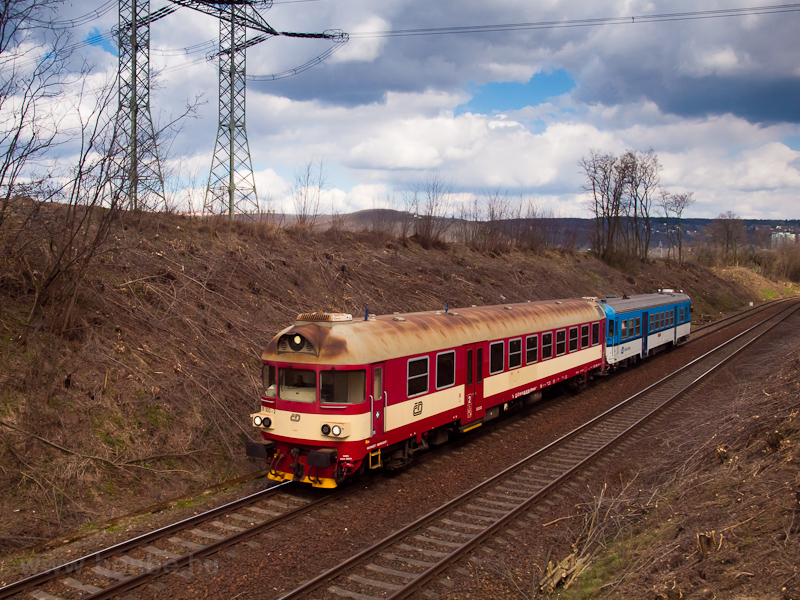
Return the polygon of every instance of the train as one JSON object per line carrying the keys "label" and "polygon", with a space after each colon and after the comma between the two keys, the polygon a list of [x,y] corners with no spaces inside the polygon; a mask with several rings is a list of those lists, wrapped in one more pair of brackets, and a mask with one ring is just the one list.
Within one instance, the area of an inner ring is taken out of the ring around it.
{"label": "train", "polygon": [[299,314],[294,324],[277,334],[262,352],[262,389],[260,410],[250,416],[262,439],[246,443],[246,455],[267,460],[269,479],[298,481],[322,488],[334,488],[356,475],[385,468],[392,470],[406,467],[417,453],[479,427],[506,412],[539,401],[543,392],[556,386],[582,387],[591,379],[636,362],[688,339],[691,327],[691,298],[681,291],[663,289],[651,294],[577,298],[384,315],[355,319],[346,313],[314,312]]}

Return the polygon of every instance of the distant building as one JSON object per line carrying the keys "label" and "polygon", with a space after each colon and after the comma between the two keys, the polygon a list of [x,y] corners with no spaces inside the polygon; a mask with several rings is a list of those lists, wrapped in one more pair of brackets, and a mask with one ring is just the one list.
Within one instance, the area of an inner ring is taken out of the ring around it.
{"label": "distant building", "polygon": [[771,234],[772,247],[775,247],[783,244],[792,243],[792,244],[797,242],[797,236],[795,233],[781,232],[775,232]]}

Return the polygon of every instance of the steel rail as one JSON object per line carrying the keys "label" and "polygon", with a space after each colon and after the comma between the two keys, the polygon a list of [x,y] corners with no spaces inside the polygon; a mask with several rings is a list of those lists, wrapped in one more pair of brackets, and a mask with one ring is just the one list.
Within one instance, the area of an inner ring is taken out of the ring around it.
{"label": "steel rail", "polygon": [[[497,532],[564,481],[606,452],[685,394],[752,344],[761,338],[799,309],[795,306],[785,309],[788,313],[737,349],[731,354],[712,366],[685,386],[673,394],[669,398],[601,447],[539,491],[526,501],[480,533],[415,579],[390,596],[387,600],[400,600],[406,598],[419,589],[469,551]],[[746,333],[762,325],[777,315],[772,315],[765,320],[733,338],[731,343]],[[712,353],[715,349],[692,362],[690,365]]]}
{"label": "steel rail", "polygon": [[[84,569],[101,564],[105,560],[124,554],[151,542],[165,538],[170,535],[273,496],[283,487],[291,485],[292,482],[283,482],[266,489],[233,501],[199,514],[160,528],[28,577],[0,588],[0,600],[40,586],[61,575],[77,575]],[[110,585],[100,591],[87,596],[82,596],[83,600],[107,598],[138,586],[150,579],[174,570],[227,546],[238,542],[310,511],[343,495],[344,489],[339,492],[309,503],[257,524],[251,527],[177,558],[169,560],[151,569]]]}
{"label": "steel rail", "polygon": [[687,391],[705,379],[708,375],[774,327],[798,309],[796,305],[783,310],[788,314],[777,319],[782,313],[768,317],[640,391],[492,477],[346,560],[281,597],[281,600],[294,600],[306,597],[326,583],[334,580],[371,557],[379,553],[495,484],[513,475],[535,461],[544,457],[625,408],[633,406],[636,401],[660,387],[684,374],[705,360],[729,347],[744,336],[774,319],[775,323],[716,364],[698,375],[655,407],[626,428],[613,439],[552,480],[521,505],[472,538],[465,545],[437,563],[395,592],[390,598],[394,599],[405,598],[438,574],[456,559],[488,537],[572,475],[602,454]]}

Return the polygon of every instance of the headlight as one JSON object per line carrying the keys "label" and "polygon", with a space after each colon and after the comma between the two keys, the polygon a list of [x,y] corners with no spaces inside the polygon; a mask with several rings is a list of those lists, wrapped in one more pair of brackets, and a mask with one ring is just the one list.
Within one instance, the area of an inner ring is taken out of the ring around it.
{"label": "headlight", "polygon": [[327,436],[334,437],[342,439],[350,437],[350,423],[326,423],[321,426],[321,431],[322,435]]}
{"label": "headlight", "polygon": [[251,415],[253,420],[253,425],[256,427],[266,428],[270,428],[272,424],[271,418],[267,416],[262,413],[258,413]]}

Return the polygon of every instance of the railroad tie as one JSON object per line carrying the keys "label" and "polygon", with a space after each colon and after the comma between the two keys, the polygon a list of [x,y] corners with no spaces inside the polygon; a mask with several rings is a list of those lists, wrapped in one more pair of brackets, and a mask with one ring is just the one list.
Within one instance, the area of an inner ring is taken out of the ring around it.
{"label": "railroad tie", "polygon": [[62,583],[67,586],[82,592],[87,593],[93,594],[98,592],[103,589],[90,584],[86,584],[69,577],[61,580]]}
{"label": "railroad tie", "polygon": [[356,575],[349,575],[348,579],[368,586],[392,591],[396,591],[404,587],[401,585],[390,583]]}
{"label": "railroad tie", "polygon": [[378,597],[368,595],[350,591],[336,586],[332,586],[328,588],[328,591],[337,595],[345,598],[349,598],[353,600],[382,600]]}
{"label": "railroad tie", "polygon": [[99,566],[92,567],[92,570],[99,575],[106,578],[118,581],[122,581],[128,578],[128,576],[124,574],[98,565]]}

